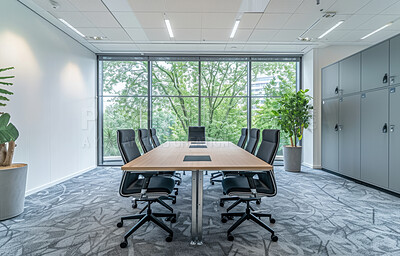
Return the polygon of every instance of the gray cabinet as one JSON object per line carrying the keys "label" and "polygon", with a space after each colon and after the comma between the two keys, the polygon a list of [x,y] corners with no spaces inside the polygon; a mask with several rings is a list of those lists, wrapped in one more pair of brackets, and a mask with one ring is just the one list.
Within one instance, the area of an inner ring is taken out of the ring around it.
{"label": "gray cabinet", "polygon": [[400,36],[398,36],[390,40],[390,85],[395,85],[400,83]]}
{"label": "gray cabinet", "polygon": [[385,41],[362,52],[361,67],[361,88],[363,91],[382,87],[387,86],[389,81],[389,41]]}
{"label": "gray cabinet", "polygon": [[338,172],[338,99],[332,99],[330,100],[324,100],[322,103],[322,138],[322,153],[321,157],[322,163],[323,168],[333,171]]}
{"label": "gray cabinet", "polygon": [[353,178],[360,179],[360,95],[354,95],[352,96],[344,97],[339,100],[339,166],[338,171],[342,174]]}
{"label": "gray cabinet", "polygon": [[391,93],[389,94],[390,100],[390,124],[388,129],[389,131],[389,188],[399,193],[400,193],[400,154],[399,156],[400,148],[400,91],[400,87],[390,89]]}
{"label": "gray cabinet", "polygon": [[329,66],[322,69],[322,98],[324,99],[334,97],[338,95],[338,93],[339,87],[338,89],[339,81],[339,74],[338,63]]}
{"label": "gray cabinet", "polygon": [[340,61],[339,66],[339,72],[340,76],[339,81],[340,81],[339,86],[340,92],[344,95],[352,93],[359,92],[360,90],[360,84],[361,76],[360,78],[361,68],[361,57],[360,59],[361,54],[359,53],[357,54],[352,56],[342,61]]}
{"label": "gray cabinet", "polygon": [[387,89],[366,93],[361,96],[361,178],[362,180],[375,185],[387,188],[388,186],[388,96],[389,94]]}

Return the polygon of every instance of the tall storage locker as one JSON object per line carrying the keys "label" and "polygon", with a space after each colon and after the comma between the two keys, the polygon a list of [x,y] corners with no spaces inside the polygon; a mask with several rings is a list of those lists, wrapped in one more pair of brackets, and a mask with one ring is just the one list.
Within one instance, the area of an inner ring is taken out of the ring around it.
{"label": "tall storage locker", "polygon": [[395,85],[400,84],[400,36],[398,36],[390,40],[390,85]]}
{"label": "tall storage locker", "polygon": [[338,99],[332,99],[330,100],[324,100],[322,103],[322,156],[322,167],[331,171],[338,172],[338,109]]}
{"label": "tall storage locker", "polygon": [[344,97],[339,100],[339,172],[342,174],[353,178],[360,179],[360,110],[360,95],[354,95],[352,96]]}
{"label": "tall storage locker", "polygon": [[387,89],[384,89],[362,94],[361,97],[361,179],[369,183],[386,188],[388,187],[388,133],[389,129],[388,118],[388,100],[389,94]]}
{"label": "tall storage locker", "polygon": [[339,74],[338,63],[329,66],[322,69],[322,99],[334,97],[338,95],[339,91],[338,84],[339,86]]}
{"label": "tall storage locker", "polygon": [[339,83],[339,88],[341,92],[340,94],[343,95],[354,93],[360,91],[360,82],[361,76],[360,78],[361,68],[361,54],[359,53],[357,54],[352,56],[344,60],[340,61],[339,66],[339,72],[340,76],[339,79],[340,85]]}
{"label": "tall storage locker", "polygon": [[389,82],[389,41],[385,41],[362,52],[361,59],[361,88],[364,92],[366,90],[373,89],[388,86]]}
{"label": "tall storage locker", "polygon": [[395,88],[391,88],[389,96],[390,106],[389,111],[390,115],[389,122],[390,120],[389,131],[389,188],[399,193],[400,193],[400,87]]}

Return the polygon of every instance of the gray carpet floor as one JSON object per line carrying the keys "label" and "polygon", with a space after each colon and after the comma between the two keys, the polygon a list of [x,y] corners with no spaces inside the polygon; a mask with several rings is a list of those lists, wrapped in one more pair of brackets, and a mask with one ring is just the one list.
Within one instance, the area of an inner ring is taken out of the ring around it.
{"label": "gray carpet floor", "polygon": [[[174,208],[178,216],[177,222],[173,224],[166,222],[174,231],[174,240],[170,243],[165,242],[166,233],[153,224],[146,224],[130,239],[128,248],[123,249],[119,247],[123,234],[137,221],[126,221],[124,227],[117,229],[116,224],[121,216],[137,213],[143,205],[139,204],[138,209],[131,209],[130,198],[122,198],[118,194],[121,171],[117,168],[98,168],[62,183],[27,197],[24,213],[15,218],[0,222],[0,255],[188,255],[375,255],[400,255],[400,198],[322,171],[303,168],[302,173],[289,173],[276,166],[275,170],[278,189],[278,195],[272,198],[263,198],[261,205],[253,205],[257,209],[273,213],[277,223],[271,225],[279,238],[279,242],[271,242],[270,234],[252,222],[247,221],[234,232],[235,240],[229,243],[226,238],[226,231],[233,222],[221,223],[220,215],[226,208],[220,207],[218,199],[223,195],[220,182],[213,186],[208,182],[209,176],[205,176],[204,191],[204,246],[190,246],[190,228],[191,196],[190,171],[185,174],[183,182],[179,187],[180,193]],[[155,210],[162,210],[161,206],[154,206]]]}

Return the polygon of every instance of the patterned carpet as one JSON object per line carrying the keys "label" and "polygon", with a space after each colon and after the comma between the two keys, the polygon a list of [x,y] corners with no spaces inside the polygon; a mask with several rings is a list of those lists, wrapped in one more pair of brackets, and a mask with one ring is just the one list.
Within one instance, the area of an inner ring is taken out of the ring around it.
{"label": "patterned carpet", "polygon": [[[221,208],[217,202],[223,191],[219,183],[213,186],[208,183],[209,176],[205,176],[204,193],[204,246],[190,246],[190,216],[191,204],[190,173],[187,172],[181,185],[177,203],[174,207],[178,217],[177,222],[173,224],[166,222],[174,231],[174,240],[170,243],[165,242],[166,233],[153,224],[145,224],[129,241],[128,248],[123,249],[119,247],[123,234],[137,221],[126,221],[124,228],[117,228],[116,224],[121,216],[138,212],[142,205],[137,210],[130,207],[130,199],[120,197],[117,193],[122,172],[117,168],[98,168],[72,179],[27,197],[25,211],[22,215],[13,219],[0,222],[0,255],[187,255],[373,255],[400,255],[400,198],[393,196],[322,171],[309,169],[304,167],[302,173],[291,173],[283,171],[281,167],[276,167],[278,194],[272,198],[264,198],[260,206],[254,204],[255,208],[273,213],[277,223],[271,225],[280,239],[276,243],[270,241],[270,234],[250,221],[246,222],[234,232],[235,240],[229,243],[226,238],[226,231],[233,222],[221,223],[220,214],[226,208]],[[160,205],[153,208],[161,210]]]}

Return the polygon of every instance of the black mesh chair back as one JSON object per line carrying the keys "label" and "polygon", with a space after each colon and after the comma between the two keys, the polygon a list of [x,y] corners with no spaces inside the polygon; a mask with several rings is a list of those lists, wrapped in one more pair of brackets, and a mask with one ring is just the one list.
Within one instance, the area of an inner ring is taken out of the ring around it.
{"label": "black mesh chair back", "polygon": [[[117,139],[118,147],[122,157],[124,164],[125,164],[135,159],[141,155],[135,141],[135,133],[133,129],[122,129],[117,131]],[[131,172],[124,172],[123,175],[120,186],[120,195],[127,197],[131,195],[128,192],[128,187],[139,179],[139,174]]]}
{"label": "black mesh chair back", "polygon": [[188,141],[205,141],[205,127],[203,126],[189,126],[188,139]]}
{"label": "black mesh chair back", "polygon": [[139,141],[142,148],[144,152],[145,153],[146,153],[153,149],[153,147],[150,140],[150,136],[148,130],[146,129],[139,129],[138,131]]}
{"label": "black mesh chair back", "polygon": [[260,134],[260,130],[255,128],[253,128],[250,130],[250,134],[249,139],[246,146],[245,150],[252,154],[254,154],[259,141]]}
{"label": "black mesh chair back", "polygon": [[150,134],[152,142],[154,147],[158,147],[160,144],[159,140],[156,134],[156,130],[153,128],[152,128],[148,131],[150,131]]}
{"label": "black mesh chair back", "polygon": [[241,131],[241,135],[239,140],[237,144],[237,146],[242,147],[240,148],[244,148],[245,144],[246,144],[247,138],[248,129],[246,128],[242,128]]}
{"label": "black mesh chair back", "polygon": [[[265,129],[262,133],[262,140],[256,156],[271,165],[273,165],[279,146],[280,138],[280,130],[272,129]],[[276,192],[276,188],[275,179],[272,171],[268,171],[257,175],[260,181],[273,191],[269,196],[273,196]]]}

